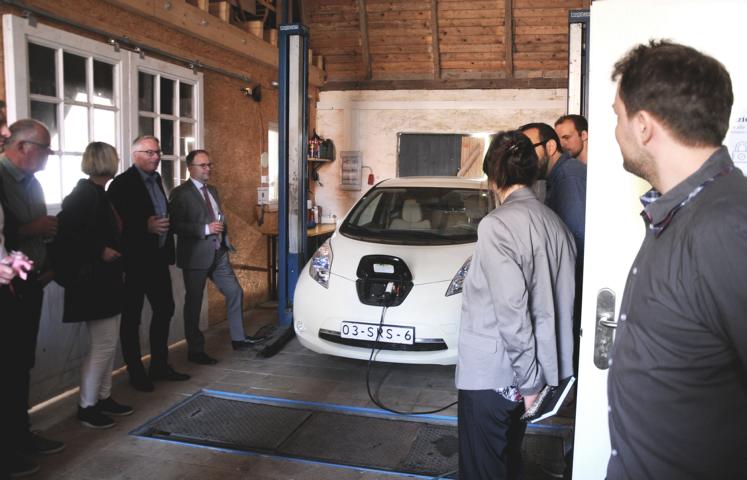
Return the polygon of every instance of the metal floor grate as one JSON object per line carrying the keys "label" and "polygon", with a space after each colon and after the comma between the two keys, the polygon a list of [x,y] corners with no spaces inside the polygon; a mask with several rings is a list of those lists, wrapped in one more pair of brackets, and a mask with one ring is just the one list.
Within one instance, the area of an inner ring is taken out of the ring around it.
{"label": "metal floor grate", "polygon": [[202,391],[192,396],[132,432],[136,435],[179,442],[223,448],[236,451],[255,452],[332,464],[417,475],[437,476],[457,470],[457,426],[435,424],[393,416],[364,414],[342,407],[338,411],[297,402],[286,402],[282,405],[274,405],[255,398],[228,398]]}

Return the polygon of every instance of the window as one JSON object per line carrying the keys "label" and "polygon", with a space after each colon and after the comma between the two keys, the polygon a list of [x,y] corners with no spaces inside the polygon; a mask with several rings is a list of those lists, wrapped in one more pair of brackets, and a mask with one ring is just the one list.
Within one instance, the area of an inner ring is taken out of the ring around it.
{"label": "window", "polygon": [[195,94],[195,79],[191,82],[140,67],[137,74],[138,96],[138,135],[154,135],[160,139],[163,153],[160,168],[164,184],[164,188],[168,191],[188,178],[188,172],[186,166],[186,155],[196,148],[197,121],[196,116],[197,110]]}
{"label": "window", "polygon": [[80,169],[82,154],[90,141],[101,141],[116,145],[117,129],[117,117],[119,112],[118,97],[115,93],[115,65],[108,59],[101,60],[90,54],[79,55],[58,47],[50,47],[29,41],[27,45],[29,74],[28,79],[29,103],[29,116],[44,123],[51,132],[51,148],[54,152],[49,158],[46,169],[36,175],[44,188],[47,203],[60,203],[64,195],[71,190],[83,175]]}
{"label": "window", "polygon": [[278,127],[276,123],[271,122],[268,129],[268,174],[269,190],[268,201],[271,203],[277,203],[279,196],[279,168],[278,153],[279,143]]}
{"label": "window", "polygon": [[160,169],[167,191],[187,178],[185,159],[187,152],[202,145],[202,75],[186,68],[147,57],[141,58],[134,53],[41,24],[31,27],[25,19],[11,15],[3,15],[6,90],[9,119],[34,118],[45,124],[50,131],[52,151],[46,169],[36,175],[44,188],[46,200],[52,213],[84,174],[80,171],[81,155],[90,141],[103,141],[115,146],[120,155],[123,169],[130,167],[131,140],[141,134],[152,134],[160,138],[164,153]]}

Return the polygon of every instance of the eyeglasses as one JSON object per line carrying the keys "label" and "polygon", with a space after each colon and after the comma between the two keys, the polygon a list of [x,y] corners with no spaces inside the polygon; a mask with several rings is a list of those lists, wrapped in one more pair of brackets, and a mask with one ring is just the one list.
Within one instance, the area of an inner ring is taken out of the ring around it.
{"label": "eyeglasses", "polygon": [[142,151],[135,151],[135,153],[143,153],[150,157],[157,156],[161,156],[163,152],[161,151],[163,150],[146,150]]}
{"label": "eyeglasses", "polygon": [[206,168],[211,168],[212,166],[212,164],[210,163],[205,163],[203,164],[192,164],[191,166],[195,167]]}
{"label": "eyeglasses", "polygon": [[41,149],[44,150],[51,152],[50,144],[45,144],[38,142],[27,140],[23,140],[22,143],[27,143],[35,145]]}
{"label": "eyeglasses", "polygon": [[544,146],[547,142],[547,140],[539,142],[536,143],[533,143],[533,147]]}

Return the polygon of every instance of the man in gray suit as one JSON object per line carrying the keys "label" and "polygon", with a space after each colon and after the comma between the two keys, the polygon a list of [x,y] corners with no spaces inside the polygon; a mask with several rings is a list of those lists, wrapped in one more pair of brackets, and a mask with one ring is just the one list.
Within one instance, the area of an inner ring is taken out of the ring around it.
{"label": "man in gray suit", "polygon": [[242,316],[243,293],[230,264],[228,252],[234,250],[228,239],[228,232],[216,187],[206,184],[210,177],[212,165],[207,150],[194,150],[185,158],[190,175],[190,180],[173,189],[170,198],[171,223],[177,238],[177,266],[182,269],[185,287],[184,316],[185,334],[188,345],[188,361],[209,366],[218,362],[205,352],[203,335],[199,328],[199,319],[206,279],[210,278],[225,298],[232,346],[236,350],[242,350],[264,339],[245,335]]}

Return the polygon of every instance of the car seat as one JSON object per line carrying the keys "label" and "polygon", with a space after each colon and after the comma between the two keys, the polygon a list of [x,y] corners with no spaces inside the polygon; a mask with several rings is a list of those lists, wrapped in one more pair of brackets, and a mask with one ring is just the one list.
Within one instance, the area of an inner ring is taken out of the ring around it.
{"label": "car seat", "polygon": [[416,230],[431,229],[431,222],[427,219],[423,219],[422,211],[420,206],[416,200],[412,199],[408,199],[403,202],[401,217],[393,219],[390,225],[390,229],[407,230]]}

